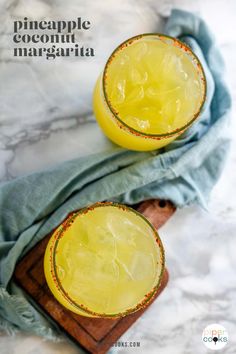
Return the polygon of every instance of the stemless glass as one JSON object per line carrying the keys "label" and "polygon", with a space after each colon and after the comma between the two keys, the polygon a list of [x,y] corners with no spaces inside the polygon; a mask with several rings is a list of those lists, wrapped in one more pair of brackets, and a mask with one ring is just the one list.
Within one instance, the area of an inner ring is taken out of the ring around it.
{"label": "stemless glass", "polygon": [[93,104],[95,116],[104,133],[114,142],[128,149],[141,151],[152,150],[165,146],[182,134],[198,117],[205,100],[206,92],[206,81],[204,71],[198,58],[187,45],[176,39],[166,35],[153,33],[139,35],[129,39],[116,48],[107,61],[104,71],[99,77],[95,86],[93,98]]}
{"label": "stemless glass", "polygon": [[146,306],[156,293],[161,283],[164,269],[164,250],[157,232],[147,219],[136,211],[124,205],[108,202],[95,204],[91,206],[69,214],[65,220],[53,233],[48,243],[44,258],[44,271],[47,283],[55,298],[65,307],[75,313],[89,317],[118,318],[136,311]]}

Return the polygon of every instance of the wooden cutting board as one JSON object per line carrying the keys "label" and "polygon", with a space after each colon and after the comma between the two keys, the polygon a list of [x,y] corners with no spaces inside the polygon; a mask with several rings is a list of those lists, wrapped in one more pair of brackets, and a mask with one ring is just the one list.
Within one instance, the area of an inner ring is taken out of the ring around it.
{"label": "wooden cutting board", "polygon": [[[78,344],[89,353],[100,354],[106,353],[109,349],[119,338],[145,311],[160,294],[168,283],[168,273],[165,269],[161,285],[153,301],[146,308],[125,317],[118,319],[110,319],[90,318],[77,315],[66,309],[58,302],[51,293],[48,287],[44,276],[43,265],[43,260],[45,249],[51,235],[50,233],[25,255],[23,259],[17,264],[14,275],[16,281],[30,296],[36,304],[40,307],[42,311],[46,313],[67,336]],[[161,227],[171,216],[175,212],[175,207],[170,202],[162,200],[151,200],[142,203],[135,208],[148,218],[157,229]]]}

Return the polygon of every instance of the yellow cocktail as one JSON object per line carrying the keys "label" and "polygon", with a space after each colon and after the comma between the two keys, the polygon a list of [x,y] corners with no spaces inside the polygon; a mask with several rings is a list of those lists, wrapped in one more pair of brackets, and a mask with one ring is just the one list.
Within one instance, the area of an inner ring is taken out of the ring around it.
{"label": "yellow cocktail", "polygon": [[54,232],[47,246],[44,259],[44,272],[49,287],[56,298],[63,306],[78,314],[90,317],[117,317],[126,315],[139,309],[146,305],[155,294],[160,284],[164,268],[164,253],[162,244],[156,231],[150,223],[140,214],[132,209],[122,205],[106,202],[108,203],[98,203],[90,207],[71,214],[66,219]]}
{"label": "yellow cocktail", "polygon": [[117,144],[130,149],[143,151],[156,149],[168,144],[181,134],[191,125],[198,115],[204,102],[206,93],[206,82],[203,69],[198,59],[186,45],[174,38],[159,34],[147,34],[134,37],[121,44],[112,54],[108,60],[103,73],[98,79],[95,87],[93,100],[95,116],[99,124],[107,136]]}

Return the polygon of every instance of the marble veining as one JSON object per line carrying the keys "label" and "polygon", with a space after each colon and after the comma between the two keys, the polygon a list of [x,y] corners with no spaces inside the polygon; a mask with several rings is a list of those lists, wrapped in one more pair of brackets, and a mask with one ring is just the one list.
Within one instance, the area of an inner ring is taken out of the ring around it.
{"label": "marble veining", "polygon": [[[227,76],[234,100],[236,96],[236,55],[235,22],[236,4],[234,0],[197,1],[177,0],[155,0],[101,1],[71,0],[67,2],[60,0],[2,0],[0,15],[1,30],[0,35],[0,178],[1,182],[54,165],[66,160],[105,149],[111,144],[103,135],[97,126],[92,113],[92,92],[95,81],[102,69],[109,54],[122,41],[138,33],[156,31],[160,31],[171,8],[176,7],[199,13],[208,23],[216,37],[225,59],[227,67]],[[233,121],[232,129],[233,141],[230,155],[223,174],[212,194],[208,213],[195,206],[186,208],[178,211],[160,231],[166,250],[167,266],[170,273],[170,281],[168,287],[160,297],[142,317],[120,340],[125,341],[140,341],[140,348],[114,348],[114,352],[124,354],[132,352],[170,354],[199,354],[210,353],[201,342],[202,330],[209,324],[217,322],[226,327],[229,333],[229,342],[223,352],[227,354],[233,354],[236,350],[236,260],[235,256],[236,242],[236,192],[235,188],[236,172],[236,144],[235,133],[236,125]],[[91,30],[83,34],[83,41],[94,47],[97,55],[93,58],[71,58],[49,61],[39,58],[26,58],[20,59],[12,57],[12,20],[25,17],[36,19],[72,19],[80,15],[91,20],[92,26]],[[21,332],[11,339],[3,332],[0,336],[0,353],[5,354],[30,354],[77,353],[78,349],[67,342],[54,343]],[[235,105],[232,113],[236,113]]]}

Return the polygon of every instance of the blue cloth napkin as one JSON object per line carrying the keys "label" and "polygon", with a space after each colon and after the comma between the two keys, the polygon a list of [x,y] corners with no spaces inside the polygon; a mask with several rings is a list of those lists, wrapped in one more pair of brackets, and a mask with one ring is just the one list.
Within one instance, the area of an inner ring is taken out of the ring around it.
{"label": "blue cloth napkin", "polygon": [[207,98],[199,120],[176,141],[158,151],[145,153],[130,151],[116,147],[112,148],[108,151],[69,161],[56,168],[26,176],[1,185],[0,192],[0,328],[13,332],[18,329],[32,332],[50,338],[55,337],[55,330],[46,317],[41,315],[37,309],[31,305],[27,298],[11,279],[17,261],[32,247],[62,221],[71,210],[81,208],[97,201],[110,200],[131,204],[150,198],[170,199],[178,208],[195,202],[205,206],[211,190],[221,173],[229,147],[229,139],[226,128],[229,121],[229,112],[231,104],[230,96],[223,80],[223,62],[210,32],[203,20],[192,14],[175,9],[166,23],[165,33],[179,38],[190,46],[200,59],[203,64],[207,79]]}

